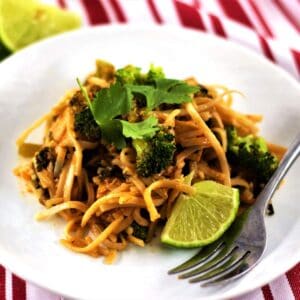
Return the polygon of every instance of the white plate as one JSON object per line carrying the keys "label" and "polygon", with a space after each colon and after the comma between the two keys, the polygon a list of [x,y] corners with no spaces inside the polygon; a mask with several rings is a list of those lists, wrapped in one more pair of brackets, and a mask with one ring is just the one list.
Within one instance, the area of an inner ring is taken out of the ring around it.
{"label": "white plate", "polygon": [[28,48],[5,61],[0,66],[0,158],[1,181],[0,186],[0,262],[20,276],[52,291],[75,298],[90,299],[207,299],[230,298],[265,284],[286,271],[300,260],[300,192],[299,188],[300,162],[296,163],[288,175],[284,185],[274,196],[275,216],[267,218],[268,246],[262,261],[252,272],[238,281],[225,287],[203,288],[177,280],[175,276],[167,276],[167,270],[191,256],[194,250],[182,250],[166,249],[159,245],[151,245],[143,249],[132,247],[120,254],[116,264],[109,266],[103,264],[101,259],[95,259],[66,250],[58,242],[62,234],[62,222],[55,220],[39,223],[34,220],[34,215],[42,208],[35,199],[22,197],[11,171],[18,161],[14,142],[19,133],[36,119],[51,108],[66,90],[76,85],[75,78],[79,76],[83,77],[93,70],[95,58],[102,58],[121,66],[130,63],[141,66],[147,67],[151,62],[163,66],[168,76],[178,78],[194,75],[203,83],[220,83],[243,92],[248,99],[237,99],[236,107],[246,112],[264,113],[265,117],[262,127],[262,134],[275,143],[288,145],[300,127],[300,89],[298,83],[281,70],[265,60],[237,45],[198,32],[176,28],[150,27],[139,28],[110,26],[84,30],[63,35],[45,41]]}

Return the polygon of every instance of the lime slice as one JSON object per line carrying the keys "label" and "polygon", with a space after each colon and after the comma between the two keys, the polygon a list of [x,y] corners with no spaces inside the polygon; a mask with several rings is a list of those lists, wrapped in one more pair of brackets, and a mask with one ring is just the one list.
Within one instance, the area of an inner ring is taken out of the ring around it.
{"label": "lime slice", "polygon": [[194,194],[189,196],[185,195],[181,195],[177,201],[169,218],[163,230],[161,237],[162,242],[176,247],[189,248],[203,246],[211,243],[218,239],[229,227],[236,217],[239,205],[239,193],[238,189],[228,187],[213,181],[201,181],[192,186],[197,190]]}
{"label": "lime slice", "polygon": [[78,15],[71,12],[65,11],[56,7],[45,5],[33,0],[0,0],[0,38],[5,46],[12,51],[18,50],[36,41],[49,36],[77,28],[81,25],[81,21]]}

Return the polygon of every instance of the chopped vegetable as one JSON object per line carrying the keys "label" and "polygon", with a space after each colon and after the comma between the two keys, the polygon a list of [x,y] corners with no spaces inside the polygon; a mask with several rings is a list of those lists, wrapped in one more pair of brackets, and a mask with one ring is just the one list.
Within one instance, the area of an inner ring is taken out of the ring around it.
{"label": "chopped vegetable", "polygon": [[140,122],[132,123],[125,121],[121,121],[123,128],[123,135],[128,138],[138,139],[142,139],[146,137],[152,137],[159,128],[157,125],[158,123],[158,119],[153,116],[150,116],[150,117]]}
{"label": "chopped vegetable", "polygon": [[147,107],[150,111],[151,110],[157,107],[161,104],[165,103],[170,104],[179,104],[189,102],[191,102],[191,98],[190,94],[195,93],[200,89],[194,86],[191,86],[184,82],[179,80],[162,78],[155,80],[155,86],[149,85],[127,85],[131,93],[136,93],[144,95],[146,97]]}
{"label": "chopped vegetable", "polygon": [[246,168],[253,171],[255,173],[255,177],[258,179],[259,183],[265,184],[270,178],[278,166],[278,162],[277,158],[268,151],[267,145],[265,141],[262,137],[256,137],[252,135],[248,135],[243,137],[238,135],[237,130],[231,126],[227,128],[227,140],[228,138],[227,156],[230,161],[243,168]]}
{"label": "chopped vegetable", "polygon": [[109,144],[112,144],[118,148],[116,149],[121,149],[126,147],[126,141],[123,135],[122,130],[122,124],[120,120],[115,119],[107,121],[101,125],[102,136],[105,142]]}
{"label": "chopped vegetable", "polygon": [[146,241],[146,240],[148,233],[148,227],[145,227],[140,225],[134,221],[131,225],[131,226],[133,229],[133,236],[137,237],[138,238],[144,240],[142,241]]}
{"label": "chopped vegetable", "polygon": [[142,139],[137,139],[133,140],[133,146],[137,153],[136,163],[137,169],[137,173],[143,177],[147,177],[160,172],[172,163],[173,159],[174,153],[176,149],[174,137],[173,135],[161,129],[160,131],[155,134],[152,138]]}
{"label": "chopped vegetable", "polygon": [[37,172],[41,172],[42,170],[46,169],[51,161],[53,162],[55,158],[54,156],[53,149],[52,149],[49,147],[45,147],[37,153],[35,157],[36,167]]}
{"label": "chopped vegetable", "polygon": [[96,60],[96,76],[100,78],[102,78],[108,81],[113,80],[115,74],[115,70],[114,66],[110,63],[103,60],[98,60],[100,59]]}
{"label": "chopped vegetable", "polygon": [[101,137],[101,130],[98,124],[96,123],[92,113],[90,109],[88,107],[86,108],[80,112],[76,113],[74,119],[74,127],[75,131],[83,140],[92,141],[99,141]]}
{"label": "chopped vegetable", "polygon": [[124,177],[121,169],[117,166],[113,165],[114,166],[108,166],[102,167],[104,166],[99,166],[97,169],[97,174],[100,179],[103,180],[107,178],[119,178],[124,179]]}
{"label": "chopped vegetable", "polygon": [[[130,65],[118,70],[115,74],[117,81],[108,88],[104,88],[97,92],[91,100],[86,90],[77,78],[78,84],[96,123],[100,126],[102,134],[102,138],[108,143],[115,145],[119,149],[126,147],[126,142],[125,138],[142,139],[153,136],[158,129],[157,125],[159,121],[153,116],[149,117],[139,122],[134,123],[123,120],[123,117],[131,114],[133,108],[137,106],[138,99],[145,98],[145,103],[149,111],[164,103],[169,104],[179,104],[192,101],[190,94],[195,93],[199,90],[199,87],[191,86],[184,82],[179,80],[169,79],[164,78],[163,68],[151,66],[149,71],[146,75],[141,74],[141,69],[134,66]],[[104,62],[98,63],[102,67]]]}
{"label": "chopped vegetable", "polygon": [[116,75],[117,81],[118,81],[123,84],[135,84],[140,81],[142,77],[141,70],[141,69],[132,65],[128,65],[123,68],[119,69],[116,71]]}
{"label": "chopped vegetable", "polygon": [[128,65],[123,68],[117,70],[115,76],[116,74],[117,81],[121,82],[123,84],[132,84],[136,85],[143,84],[149,84],[154,83],[154,81],[158,79],[165,78],[165,75],[162,68],[160,67],[156,67],[152,64],[151,63],[149,71],[145,74],[141,73],[141,68],[132,65]]}
{"label": "chopped vegetable", "polygon": [[152,83],[150,82],[154,82],[159,79],[165,78],[165,75],[163,70],[162,67],[156,67],[152,64],[151,63],[150,68],[146,76],[146,81]]}
{"label": "chopped vegetable", "polygon": [[91,103],[90,108],[93,114],[96,121],[101,127],[105,122],[113,119],[124,114],[127,114],[131,109],[131,104],[132,100],[126,88],[118,82],[115,83],[108,88],[101,89],[100,91],[96,93],[95,97]]}

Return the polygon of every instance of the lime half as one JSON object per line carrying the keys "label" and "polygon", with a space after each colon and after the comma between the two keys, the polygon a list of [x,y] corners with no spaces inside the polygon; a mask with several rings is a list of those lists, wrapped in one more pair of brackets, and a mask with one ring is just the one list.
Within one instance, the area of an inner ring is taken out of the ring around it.
{"label": "lime half", "polygon": [[176,247],[189,248],[203,246],[211,243],[218,239],[229,227],[235,219],[239,205],[239,193],[238,189],[228,187],[213,181],[201,181],[192,186],[197,190],[194,194],[189,196],[185,195],[181,195],[177,201],[169,218],[163,230],[161,237],[162,242]]}
{"label": "lime half", "polygon": [[81,25],[81,21],[78,15],[71,12],[65,11],[54,6],[42,4],[38,1],[30,0],[0,0],[0,38],[5,46],[12,51],[18,50],[36,41],[49,36],[77,28]]}

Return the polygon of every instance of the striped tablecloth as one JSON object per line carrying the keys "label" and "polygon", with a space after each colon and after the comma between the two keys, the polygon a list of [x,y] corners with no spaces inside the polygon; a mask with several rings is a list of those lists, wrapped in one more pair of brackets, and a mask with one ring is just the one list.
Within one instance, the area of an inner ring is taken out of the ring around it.
{"label": "striped tablecloth", "polygon": [[[223,37],[246,46],[277,64],[299,80],[300,74],[300,0],[43,0],[45,2],[60,6],[65,9],[70,9],[79,13],[82,17],[85,26],[91,26],[101,24],[120,23],[143,24],[169,24],[193,28]],[[291,270],[267,285],[234,300],[260,300],[266,299],[285,300],[300,299],[300,263]],[[0,266],[0,300],[57,300],[63,298],[37,287],[19,278]]]}

